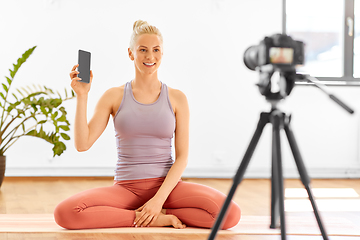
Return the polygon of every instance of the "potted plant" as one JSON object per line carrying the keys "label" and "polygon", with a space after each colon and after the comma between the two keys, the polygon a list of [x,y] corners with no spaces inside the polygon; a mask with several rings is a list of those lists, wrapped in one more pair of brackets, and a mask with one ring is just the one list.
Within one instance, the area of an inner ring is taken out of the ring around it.
{"label": "potted plant", "polygon": [[[16,74],[21,66],[35,50],[36,46],[29,49],[18,59],[16,64],[13,64],[13,70],[9,69],[10,73],[10,77],[5,77],[6,81],[1,84],[3,89],[0,92],[0,188],[3,181],[5,172],[6,160],[5,152],[21,137],[26,136],[31,136],[43,139],[53,145],[53,156],[60,155],[66,150],[66,146],[62,141],[71,139],[65,132],[70,130],[69,126],[70,124],[66,117],[67,113],[62,105],[63,102],[75,97],[75,93],[71,89],[71,96],[68,96],[68,92],[65,87],[65,98],[62,98],[57,90],[55,95],[53,90],[44,86],[29,86],[18,88],[10,93],[10,89]],[[49,124],[54,131],[44,131],[43,124],[46,128]]]}

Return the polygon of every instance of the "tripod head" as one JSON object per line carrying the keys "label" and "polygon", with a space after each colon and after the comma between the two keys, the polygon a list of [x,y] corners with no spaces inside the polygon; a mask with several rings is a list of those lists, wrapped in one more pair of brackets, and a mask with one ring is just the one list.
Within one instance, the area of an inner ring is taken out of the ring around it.
{"label": "tripod head", "polygon": [[288,96],[291,92],[295,84],[295,79],[296,73],[295,68],[290,67],[286,69],[275,67],[277,66],[270,64],[260,66],[254,69],[259,72],[260,79],[258,83],[256,84],[259,88],[260,93],[265,96],[268,101],[278,100],[278,101],[283,99]]}
{"label": "tripod head", "polygon": [[347,105],[333,94],[328,91],[326,86],[314,77],[310,76],[311,75],[296,73],[295,67],[290,66],[287,68],[277,68],[275,65],[269,64],[268,65],[258,66],[255,70],[259,72],[260,78],[259,82],[256,84],[259,88],[260,93],[265,96],[267,101],[268,101],[272,104],[272,108],[276,108],[277,103],[281,100],[286,98],[291,92],[294,86],[296,81],[307,82],[312,83],[312,85],[317,87],[348,112],[353,115],[354,110]]}

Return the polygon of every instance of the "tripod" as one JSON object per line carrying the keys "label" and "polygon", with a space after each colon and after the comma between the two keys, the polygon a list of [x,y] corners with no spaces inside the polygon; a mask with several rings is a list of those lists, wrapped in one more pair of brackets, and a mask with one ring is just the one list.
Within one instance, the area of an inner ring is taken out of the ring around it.
{"label": "tripod", "polygon": [[276,228],[280,216],[281,239],[286,240],[285,216],[284,207],[284,191],[282,167],[280,137],[280,130],[284,129],[302,182],[307,192],[318,224],[323,238],[324,240],[328,240],[327,234],[321,220],[310,186],[310,179],[308,175],[295,140],[295,138],[290,126],[291,117],[280,111],[276,106],[277,102],[274,103],[270,112],[262,112],[255,132],[247,149],[241,163],[233,180],[233,184],[210,234],[208,239],[213,240],[215,237],[217,232],[220,227],[229,205],[238,186],[242,180],[245,172],[248,165],[266,124],[271,123],[273,127],[272,132],[272,160],[271,183],[271,223],[270,228]]}

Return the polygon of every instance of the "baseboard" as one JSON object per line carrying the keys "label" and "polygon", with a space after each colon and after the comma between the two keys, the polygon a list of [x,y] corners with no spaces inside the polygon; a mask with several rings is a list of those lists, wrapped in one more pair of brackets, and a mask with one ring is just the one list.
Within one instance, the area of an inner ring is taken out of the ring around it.
{"label": "baseboard", "polygon": [[[14,177],[32,176],[37,177],[41,176],[45,177],[66,176],[77,176],[81,177],[86,176],[114,176],[114,169],[110,167],[89,167],[85,168],[69,167],[59,167],[55,168],[39,167],[28,168],[14,167],[8,167],[6,170],[5,176]],[[183,177],[188,178],[232,178],[238,169],[227,167],[205,168],[189,168],[184,171]],[[330,169],[318,168],[307,169],[310,178],[360,178],[360,168],[355,169],[343,168]],[[270,178],[270,170],[267,168],[253,168],[247,170],[245,173],[244,178]],[[300,178],[297,169],[283,169],[284,177],[287,178]]]}
{"label": "baseboard", "polygon": [[[333,169],[315,168],[311,168],[306,170],[310,178],[319,178],[323,179],[332,178],[360,178],[360,168],[358,169],[339,168]],[[205,178],[209,177],[214,178],[232,178],[236,173],[237,169],[231,168],[215,168],[202,169],[190,168],[186,169],[183,175],[185,176],[192,177]],[[271,171],[267,168],[254,168],[248,169],[245,173],[244,178],[271,178]],[[297,169],[288,169],[284,168],[283,171],[284,178],[299,178],[299,174]]]}
{"label": "baseboard", "polygon": [[50,167],[29,167],[25,168],[21,167],[7,167],[6,169],[5,176],[13,177],[20,176],[18,177],[29,176],[39,177],[41,176],[46,177],[65,176],[63,177],[77,176],[81,177],[92,176],[114,176],[114,168],[106,167],[85,167],[87,168],[81,167]]}

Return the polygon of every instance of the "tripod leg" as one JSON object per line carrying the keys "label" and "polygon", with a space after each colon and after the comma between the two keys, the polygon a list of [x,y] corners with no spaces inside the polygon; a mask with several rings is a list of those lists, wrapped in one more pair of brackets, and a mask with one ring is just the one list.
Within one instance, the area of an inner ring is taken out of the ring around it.
{"label": "tripod leg", "polygon": [[308,175],[298,147],[293,133],[290,127],[290,117],[289,117],[285,120],[284,125],[284,127],[289,143],[291,149],[300,175],[301,180],[307,192],[314,211],[315,216],[321,232],[322,236],[324,240],[328,240],[328,237],[324,227],[321,220],[317,207],[316,203],[313,197],[312,191],[310,185],[310,179]]}
{"label": "tripod leg", "polygon": [[[279,112],[274,112],[271,120],[273,125],[273,129],[272,152],[272,165],[273,163],[272,170],[272,178],[276,177],[275,180],[272,180],[272,186],[276,189],[275,194],[277,194],[275,202],[272,202],[272,211],[278,207],[278,209],[280,216],[281,238],[283,240],[287,239],[286,238],[285,216],[284,205],[284,189],[282,167],[281,150],[280,131],[280,127],[283,122],[283,113]],[[274,214],[276,212],[272,212],[272,226],[276,225],[275,221],[277,220]],[[272,200],[274,200],[274,196],[272,192]]]}
{"label": "tripod leg", "polygon": [[256,147],[261,136],[263,130],[265,126],[269,121],[270,113],[261,113],[259,121],[256,130],[246,151],[242,161],[238,169],[236,174],[233,179],[233,184],[224,203],[215,223],[212,228],[212,230],[209,236],[208,240],[212,240],[216,237],[217,232],[221,226],[222,221],[224,217],[238,185],[241,182],[252,155]]}
{"label": "tripod leg", "polygon": [[278,227],[280,227],[279,220],[280,215],[278,214],[280,213],[279,206],[279,194],[277,185],[279,180],[278,179],[277,160],[277,156],[273,153],[276,153],[274,142],[275,142],[274,138],[274,134],[273,136],[272,145],[273,150],[272,151],[272,159],[271,180],[271,221],[270,228],[275,229]]}

